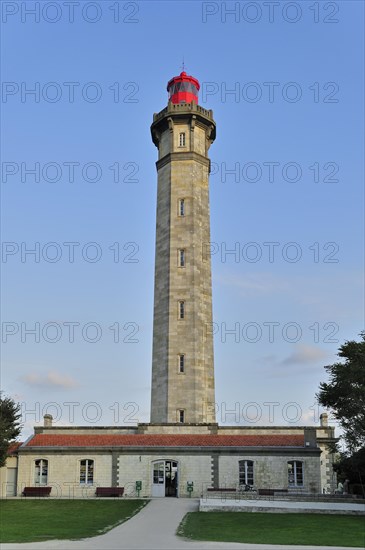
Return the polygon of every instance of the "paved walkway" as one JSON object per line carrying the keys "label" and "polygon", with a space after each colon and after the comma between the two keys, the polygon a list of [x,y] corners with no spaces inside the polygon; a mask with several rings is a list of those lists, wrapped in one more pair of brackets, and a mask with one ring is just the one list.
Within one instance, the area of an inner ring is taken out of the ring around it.
{"label": "paved walkway", "polygon": [[234,543],[206,542],[198,542],[188,541],[175,536],[175,532],[181,520],[187,512],[198,510],[199,501],[194,499],[153,499],[141,512],[123,524],[113,529],[104,535],[79,541],[50,541],[33,543],[13,544],[1,544],[1,550],[104,550],[190,550],[203,550],[207,549],[218,550],[316,550],[346,550],[342,547],[284,546],[257,545]]}

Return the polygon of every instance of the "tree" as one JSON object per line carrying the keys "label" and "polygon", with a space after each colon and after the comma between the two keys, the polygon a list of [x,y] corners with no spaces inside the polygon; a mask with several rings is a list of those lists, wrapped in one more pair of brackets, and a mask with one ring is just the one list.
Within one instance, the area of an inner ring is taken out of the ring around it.
{"label": "tree", "polygon": [[333,415],[338,421],[344,432],[343,437],[349,452],[353,454],[363,447],[365,447],[365,331],[360,334],[362,342],[350,341],[346,341],[339,349],[338,356],[344,359],[344,362],[337,362],[331,365],[324,367],[329,374],[331,380],[327,383],[320,383],[320,390],[316,396],[319,404],[332,410]]}
{"label": "tree", "polygon": [[19,404],[15,403],[13,399],[9,397],[3,397],[0,393],[0,467],[5,465],[8,450],[12,442],[14,442],[21,432],[21,424],[19,420],[21,416]]}
{"label": "tree", "polygon": [[339,478],[343,481],[347,478],[351,485],[351,492],[355,494],[359,494],[365,497],[365,489],[364,485],[365,475],[365,446],[358,451],[352,454],[341,452],[333,466],[334,470],[336,471]]}

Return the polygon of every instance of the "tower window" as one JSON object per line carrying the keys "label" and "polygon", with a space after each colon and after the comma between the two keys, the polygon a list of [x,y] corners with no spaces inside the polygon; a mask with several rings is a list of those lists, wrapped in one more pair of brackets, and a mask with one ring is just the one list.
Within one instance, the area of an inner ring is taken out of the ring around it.
{"label": "tower window", "polygon": [[185,199],[179,199],[178,204],[178,215],[181,216],[185,216]]}
{"label": "tower window", "polygon": [[185,411],[183,410],[179,410],[178,413],[178,422],[183,423],[185,422]]}
{"label": "tower window", "polygon": [[181,267],[185,267],[185,249],[179,249],[178,252],[178,266]]}
{"label": "tower window", "polygon": [[185,371],[185,355],[183,354],[179,354],[178,359],[178,365],[179,373],[184,373]]}
{"label": "tower window", "polygon": [[178,304],[178,315],[179,319],[184,319],[185,317],[185,301],[179,301]]}
{"label": "tower window", "polygon": [[179,147],[185,147],[186,145],[186,137],[185,132],[181,132],[180,134],[179,132]]}

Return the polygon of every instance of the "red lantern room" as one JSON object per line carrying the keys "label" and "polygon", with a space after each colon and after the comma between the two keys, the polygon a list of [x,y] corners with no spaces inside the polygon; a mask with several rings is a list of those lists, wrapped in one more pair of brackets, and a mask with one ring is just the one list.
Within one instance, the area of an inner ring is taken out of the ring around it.
{"label": "red lantern room", "polygon": [[200,85],[197,79],[193,77],[188,75],[184,70],[179,76],[174,77],[168,82],[167,86],[167,90],[169,94],[169,99],[173,104],[182,103],[191,103],[193,102],[198,103],[198,92],[200,88]]}

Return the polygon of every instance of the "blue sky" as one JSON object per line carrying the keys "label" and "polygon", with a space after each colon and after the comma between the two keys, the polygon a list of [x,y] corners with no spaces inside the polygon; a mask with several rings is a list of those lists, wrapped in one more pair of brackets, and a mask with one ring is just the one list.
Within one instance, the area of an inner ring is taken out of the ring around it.
{"label": "blue sky", "polygon": [[211,223],[217,421],[230,424],[312,424],[319,419],[314,395],[326,375],[323,366],[335,362],[338,346],[347,339],[356,339],[364,326],[363,265],[364,202],[363,197],[363,2],[356,2],[165,2],[80,2],[71,5],[64,2],[2,2],[2,274],[2,388],[24,404],[25,436],[45,411],[51,413],[63,424],[120,424],[149,420],[152,333],[157,151],[150,138],[151,118],[167,104],[166,81],[179,73],[184,58],[187,72],[200,80],[200,105],[214,110],[218,136],[211,149]]}

